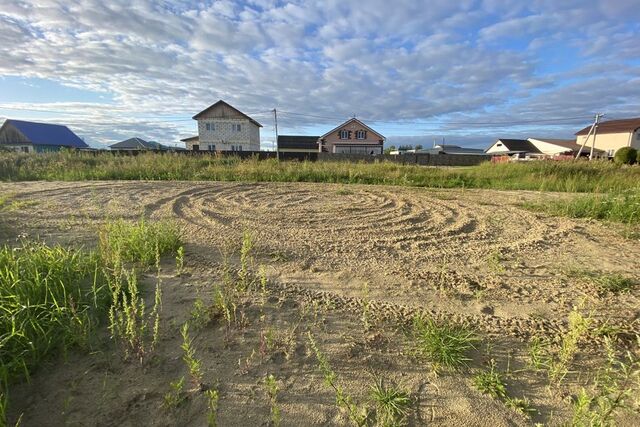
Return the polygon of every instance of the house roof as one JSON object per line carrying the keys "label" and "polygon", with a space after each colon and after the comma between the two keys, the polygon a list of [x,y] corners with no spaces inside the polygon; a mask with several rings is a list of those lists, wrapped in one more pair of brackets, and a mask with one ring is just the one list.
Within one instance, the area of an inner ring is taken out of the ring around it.
{"label": "house roof", "polygon": [[249,116],[222,100],[220,100],[215,103],[200,112],[192,118],[196,120],[206,113],[214,108],[219,106],[224,105],[231,109],[235,111],[246,118],[251,122],[260,127],[264,127],[261,124]]}
{"label": "house roof", "polygon": [[195,141],[199,140],[199,136],[197,135],[195,136],[189,137],[179,140],[183,142],[188,142]]}
{"label": "house roof", "polygon": [[320,137],[319,139],[323,139],[324,138],[330,134],[347,125],[352,122],[356,122],[368,130],[377,135],[382,139],[386,139],[383,135],[369,127],[361,121],[354,117],[348,120],[331,130]]}
{"label": "house roof", "polygon": [[[530,139],[543,142],[562,147],[577,153],[580,149],[582,145],[576,144],[575,140],[554,139],[544,138],[530,138]],[[594,148],[594,152],[604,152],[603,150],[595,149]]]}
{"label": "house roof", "polygon": [[[636,130],[640,128],[640,118],[631,118],[629,119],[611,120],[602,122],[598,124],[597,133],[603,134],[612,133],[634,132]],[[591,124],[576,133],[575,135],[587,135],[591,128]]]}
{"label": "house roof", "polygon": [[110,149],[133,150],[164,150],[167,148],[162,145],[156,142],[146,141],[140,138],[135,137],[110,145]]}
{"label": "house roof", "polygon": [[279,135],[277,140],[278,144],[278,148],[285,149],[311,149],[318,150],[318,142],[319,136],[292,135]]}
{"label": "house roof", "polygon": [[66,126],[62,125],[24,121],[11,119],[7,119],[2,127],[10,125],[14,127],[28,139],[33,145],[59,146],[63,146],[77,148],[88,148],[90,147]]}
{"label": "house roof", "polygon": [[[517,139],[498,139],[495,143],[500,142],[506,147],[509,152],[520,152],[537,153],[541,153],[531,142],[527,140]],[[494,143],[492,146],[496,144]]]}

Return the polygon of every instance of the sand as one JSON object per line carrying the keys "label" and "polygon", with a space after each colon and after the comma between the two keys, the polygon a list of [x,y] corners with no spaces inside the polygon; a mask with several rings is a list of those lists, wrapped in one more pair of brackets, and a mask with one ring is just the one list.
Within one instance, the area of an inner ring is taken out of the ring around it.
{"label": "sand", "polygon": [[[194,391],[185,404],[172,411],[160,408],[170,383],[187,372],[181,357],[179,327],[188,320],[195,299],[211,302],[214,286],[220,282],[224,254],[238,254],[243,231],[249,230],[255,243],[253,267],[264,269],[269,279],[269,297],[263,306],[258,296],[247,297],[242,308],[246,324],[228,329],[219,319],[198,330],[194,341],[208,381],[220,390],[218,425],[269,425],[269,400],[262,380],[271,373],[279,380],[282,425],[347,425],[346,414],[335,406],[335,395],[323,382],[305,333],[310,329],[338,375],[339,382],[359,401],[365,402],[376,375],[403,385],[415,398],[408,425],[528,425],[536,421],[557,426],[569,420],[572,395],[590,379],[596,363],[585,349],[583,374],[572,374],[563,386],[551,390],[543,373],[526,370],[527,343],[533,336],[554,338],[566,329],[568,313],[576,306],[593,317],[595,325],[614,325],[630,336],[640,331],[640,289],[621,294],[600,293],[595,284],[569,273],[574,270],[631,274],[637,272],[638,242],[623,238],[614,227],[595,222],[553,217],[520,208],[523,200],[560,199],[567,195],[483,190],[441,190],[375,186],[285,183],[117,182],[47,183],[0,183],[0,192],[24,204],[1,214],[0,239],[12,241],[19,235],[67,244],[94,246],[97,227],[108,218],[172,218],[180,224],[185,234],[187,275],[176,278],[173,259],[163,261],[162,284],[164,293],[160,347],[144,364],[122,360],[120,349],[109,340],[106,329],[98,333],[90,351],[76,351],[41,368],[29,383],[14,388],[10,413],[14,420],[22,412],[24,425],[205,425],[206,398]],[[412,357],[405,327],[417,312],[469,325],[483,338],[467,370],[434,374],[429,363]],[[529,419],[472,387],[471,374],[484,367],[492,357],[506,376],[508,392],[515,397],[527,397],[536,411]],[[287,344],[265,353],[260,344],[269,330],[282,334]],[[375,327],[366,331],[360,317],[366,301]],[[638,416],[623,414],[618,419],[620,426],[640,423]],[[144,279],[152,290],[155,275]]]}

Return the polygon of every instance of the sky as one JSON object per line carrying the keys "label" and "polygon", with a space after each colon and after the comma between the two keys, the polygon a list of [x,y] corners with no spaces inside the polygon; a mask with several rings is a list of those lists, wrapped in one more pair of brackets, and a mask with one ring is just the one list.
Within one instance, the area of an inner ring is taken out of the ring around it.
{"label": "sky", "polygon": [[271,149],[275,137],[273,109],[278,109],[278,134],[321,135],[354,115],[387,137],[387,145],[445,143],[484,148],[497,138],[553,137],[572,138],[575,132],[591,123],[596,112],[605,113],[604,120],[640,116],[640,8],[637,0],[432,0],[425,2],[410,0],[248,1],[48,0],[3,0],[0,9],[0,117],[66,124],[89,144],[99,148],[133,136],[170,144],[197,133],[196,122],[190,118],[221,98],[265,125],[261,130],[262,149]]}

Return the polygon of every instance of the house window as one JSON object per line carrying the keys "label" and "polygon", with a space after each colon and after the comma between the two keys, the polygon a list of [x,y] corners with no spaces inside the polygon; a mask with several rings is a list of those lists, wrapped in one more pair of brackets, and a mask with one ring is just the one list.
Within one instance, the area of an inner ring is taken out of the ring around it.
{"label": "house window", "polygon": [[238,146],[238,151],[242,152],[240,151],[242,151],[242,146]]}
{"label": "house window", "polygon": [[29,147],[27,146],[23,146],[22,149],[23,152],[25,153],[29,153]]}
{"label": "house window", "polygon": [[211,130],[211,126],[210,123],[206,123],[206,130],[209,131]]}
{"label": "house window", "polygon": [[216,148],[215,144],[209,144],[208,146],[208,150],[211,151],[215,151],[216,149]]}
{"label": "house window", "polygon": [[215,124],[211,123],[206,123],[206,130],[209,131],[215,131]]}
{"label": "house window", "polygon": [[496,144],[497,147],[500,147],[504,145],[501,143]]}
{"label": "house window", "polygon": [[236,148],[233,144],[231,147],[231,150],[232,152],[236,150]]}
{"label": "house window", "polygon": [[241,124],[232,124],[232,131],[239,132],[241,132]]}
{"label": "house window", "polygon": [[341,130],[339,134],[339,138],[342,139],[350,139],[349,137],[350,131],[345,130]]}
{"label": "house window", "polygon": [[362,140],[366,139],[366,131],[362,130],[358,130],[357,132],[356,130],[356,139]]}

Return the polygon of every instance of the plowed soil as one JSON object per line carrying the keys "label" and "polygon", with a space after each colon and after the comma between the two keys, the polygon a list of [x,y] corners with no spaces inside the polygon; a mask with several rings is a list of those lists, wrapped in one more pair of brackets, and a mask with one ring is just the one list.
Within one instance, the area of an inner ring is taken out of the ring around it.
{"label": "plowed soil", "polygon": [[[542,215],[521,208],[525,200],[561,199],[567,195],[483,190],[441,190],[357,185],[158,182],[33,183],[0,184],[0,191],[17,203],[15,209],[1,213],[0,237],[7,242],[21,236],[66,244],[94,246],[97,227],[109,218],[172,218],[182,226],[186,242],[187,277],[172,276],[172,260],[165,260],[162,342],[154,362],[141,366],[120,360],[114,347],[107,342],[90,356],[80,352],[39,371],[30,384],[18,387],[12,399],[14,419],[23,412],[23,425],[204,425],[206,409],[204,397],[196,393],[174,412],[159,408],[169,383],[186,372],[181,358],[179,326],[189,318],[194,299],[212,300],[212,284],[220,280],[223,259],[236,264],[243,231],[249,231],[255,244],[253,267],[266,270],[270,295],[259,316],[254,299],[245,302],[246,326],[231,332],[215,322],[202,329],[195,338],[207,376],[220,389],[219,425],[269,425],[269,405],[262,379],[271,372],[279,379],[282,425],[329,425],[349,423],[324,384],[307,344],[306,330],[313,331],[344,386],[360,400],[365,400],[374,373],[404,385],[414,396],[409,425],[526,425],[536,421],[557,426],[569,420],[572,396],[587,380],[596,362],[584,355],[585,376],[571,375],[560,390],[550,390],[544,375],[526,370],[527,343],[533,336],[553,339],[566,330],[568,313],[576,306],[593,318],[593,328],[607,324],[630,336],[640,333],[640,288],[619,294],[602,292],[595,284],[571,272],[636,274],[639,250],[638,242],[621,237],[610,225]],[[482,338],[468,371],[433,374],[428,365],[411,356],[403,329],[417,312],[471,326]],[[508,391],[515,397],[526,397],[536,411],[528,418],[473,388],[470,374],[494,358],[501,370],[520,373],[507,375]],[[269,327],[288,332],[290,346],[268,354],[258,351]],[[364,304],[377,327],[365,331],[361,320]],[[622,425],[640,423],[639,417],[625,414],[617,421]]]}

